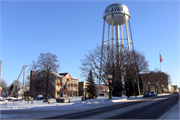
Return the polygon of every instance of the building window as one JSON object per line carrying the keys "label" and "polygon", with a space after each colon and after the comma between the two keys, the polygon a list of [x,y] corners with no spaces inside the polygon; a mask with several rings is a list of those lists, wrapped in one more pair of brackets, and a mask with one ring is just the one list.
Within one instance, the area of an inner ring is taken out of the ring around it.
{"label": "building window", "polygon": [[60,86],[60,82],[57,82],[57,86]]}

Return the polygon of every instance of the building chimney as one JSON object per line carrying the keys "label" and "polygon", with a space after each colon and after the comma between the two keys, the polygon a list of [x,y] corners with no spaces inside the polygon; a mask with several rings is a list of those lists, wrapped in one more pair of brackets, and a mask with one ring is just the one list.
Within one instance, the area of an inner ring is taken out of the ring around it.
{"label": "building chimney", "polygon": [[32,69],[30,72],[30,93],[32,93],[32,78],[34,74],[34,71]]}

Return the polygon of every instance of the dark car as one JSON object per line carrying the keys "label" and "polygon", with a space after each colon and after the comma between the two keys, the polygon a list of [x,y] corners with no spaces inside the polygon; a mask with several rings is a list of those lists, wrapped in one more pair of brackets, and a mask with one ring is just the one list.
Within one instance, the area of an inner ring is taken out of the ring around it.
{"label": "dark car", "polygon": [[102,93],[100,94],[98,95],[104,97],[104,93]]}
{"label": "dark car", "polygon": [[151,92],[148,92],[144,94],[143,97],[151,97],[152,96]]}
{"label": "dark car", "polygon": [[151,92],[152,97],[153,96],[157,96],[156,92]]}

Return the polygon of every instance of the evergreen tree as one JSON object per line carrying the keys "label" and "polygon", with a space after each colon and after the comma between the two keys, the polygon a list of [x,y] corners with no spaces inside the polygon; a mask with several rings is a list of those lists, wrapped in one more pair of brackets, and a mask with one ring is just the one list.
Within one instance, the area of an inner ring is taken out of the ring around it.
{"label": "evergreen tree", "polygon": [[[11,96],[13,97],[17,97],[18,95],[17,87],[16,86]],[[10,95],[14,87],[14,86],[13,82],[9,87],[8,91],[8,95]]]}
{"label": "evergreen tree", "polygon": [[89,74],[86,81],[90,84],[89,85],[87,88],[87,92],[89,93],[91,99],[92,98],[97,97],[97,93],[95,81],[93,78],[92,71],[90,70]]}

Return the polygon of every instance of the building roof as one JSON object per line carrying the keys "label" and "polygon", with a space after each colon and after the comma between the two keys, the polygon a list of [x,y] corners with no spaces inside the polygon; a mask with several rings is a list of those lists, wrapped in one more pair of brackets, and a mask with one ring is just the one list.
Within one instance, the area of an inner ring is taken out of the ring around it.
{"label": "building roof", "polygon": [[[64,77],[68,74],[69,74],[68,71],[67,73],[60,73],[58,74]],[[71,78],[74,79],[79,79],[77,78],[76,78],[70,75]]]}
{"label": "building roof", "polygon": [[66,73],[60,73],[58,74],[64,77],[68,74],[68,72]]}
{"label": "building roof", "polygon": [[71,76],[72,79],[79,79],[74,77],[73,77]]}
{"label": "building roof", "polygon": [[57,77],[62,77],[64,76],[57,74],[59,73],[51,72],[52,73]]}

